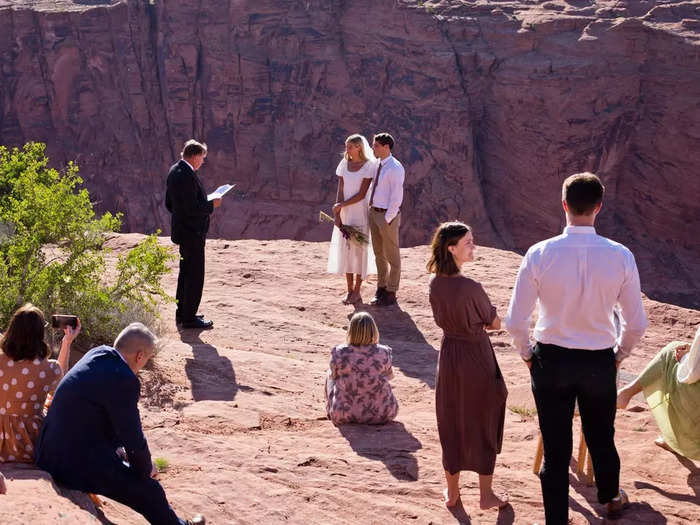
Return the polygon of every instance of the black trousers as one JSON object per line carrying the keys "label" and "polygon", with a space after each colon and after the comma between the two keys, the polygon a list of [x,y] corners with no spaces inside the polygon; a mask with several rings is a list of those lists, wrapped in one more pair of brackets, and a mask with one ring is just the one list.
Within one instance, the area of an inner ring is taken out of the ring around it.
{"label": "black trousers", "polygon": [[169,505],[164,490],[157,480],[150,478],[145,478],[127,464],[117,459],[115,454],[114,460],[103,462],[87,463],[84,468],[73,469],[64,475],[59,471],[49,470],[56,481],[60,485],[70,489],[101,495],[119,502],[131,508],[145,517],[151,525],[183,525],[187,523],[178,517]]}
{"label": "black trousers", "polygon": [[614,442],[614,423],[616,411],[616,375],[615,356],[612,349],[594,351],[569,349],[553,345],[536,343],[531,370],[532,388],[536,403],[544,448],[544,463],[540,476],[547,525],[566,525],[568,521],[568,501],[569,479],[568,474],[572,453],[572,423],[575,405],[577,400],[583,431],[594,468],[599,503],[607,503],[618,495],[620,462]]}
{"label": "black trousers", "polygon": [[122,464],[119,469],[101,471],[95,479],[101,480],[88,492],[96,493],[117,501],[133,509],[144,516],[149,523],[155,525],[185,525],[185,521],[178,517],[168,503],[164,490],[158,481],[150,478],[143,478],[130,468]]}
{"label": "black trousers", "polygon": [[180,264],[176,296],[177,301],[176,320],[185,322],[194,321],[201,301],[204,280],[205,262],[205,237],[187,237],[179,242]]}

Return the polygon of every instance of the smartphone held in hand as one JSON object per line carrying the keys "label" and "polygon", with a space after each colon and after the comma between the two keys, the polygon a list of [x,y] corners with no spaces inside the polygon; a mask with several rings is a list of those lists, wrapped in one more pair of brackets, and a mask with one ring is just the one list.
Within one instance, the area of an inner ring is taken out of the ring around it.
{"label": "smartphone held in hand", "polygon": [[51,319],[52,323],[52,327],[58,329],[68,326],[75,328],[77,327],[78,317],[74,315],[52,315]]}

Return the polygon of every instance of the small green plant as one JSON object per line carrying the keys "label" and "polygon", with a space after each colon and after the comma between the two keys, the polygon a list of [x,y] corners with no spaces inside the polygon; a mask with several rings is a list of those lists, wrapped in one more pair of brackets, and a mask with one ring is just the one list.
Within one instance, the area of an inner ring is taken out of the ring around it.
{"label": "small green plant", "polygon": [[131,250],[119,257],[113,277],[106,279],[105,243],[107,235],[120,229],[122,216],[108,213],[96,218],[87,189],[83,188],[77,165],[71,162],[63,172],[48,167],[44,143],[28,143],[22,149],[0,146],[0,289],[0,326],[5,326],[14,309],[26,302],[31,302],[42,309],[46,316],[56,313],[68,313],[80,316],[83,329],[83,341],[91,344],[110,343],[125,324],[134,321],[150,322],[158,317],[158,306],[161,300],[172,300],[161,286],[161,277],[169,271],[167,263],[176,257],[169,249],[158,244],[157,235],[151,235]]}
{"label": "small green plant", "polygon": [[153,459],[153,462],[156,468],[159,473],[162,473],[166,472],[169,467],[169,461],[165,458],[161,457],[160,457]]}
{"label": "small green plant", "polygon": [[508,406],[508,409],[524,418],[528,419],[533,417],[537,414],[537,410],[535,409],[518,406]]}

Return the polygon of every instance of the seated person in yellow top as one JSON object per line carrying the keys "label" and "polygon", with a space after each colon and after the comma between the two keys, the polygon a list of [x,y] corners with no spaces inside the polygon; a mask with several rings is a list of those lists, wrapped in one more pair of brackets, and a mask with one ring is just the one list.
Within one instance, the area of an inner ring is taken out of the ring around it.
{"label": "seated person in yellow top", "polygon": [[661,447],[691,459],[700,460],[700,329],[699,327],[692,345],[677,341],[669,343],[655,356],[637,378],[618,392],[617,407],[623,410],[634,395],[642,391],[661,431],[661,436],[654,442]]}
{"label": "seated person in yellow top", "polygon": [[44,339],[46,324],[42,310],[30,304],[25,304],[14,313],[10,320],[7,330],[0,338],[0,423],[0,462],[34,462],[34,448],[42,422],[44,405],[48,394],[53,392],[68,368],[71,344],[81,330],[79,320],[76,328],[68,327],[64,328],[65,333],[57,360],[50,359],[51,349]]}

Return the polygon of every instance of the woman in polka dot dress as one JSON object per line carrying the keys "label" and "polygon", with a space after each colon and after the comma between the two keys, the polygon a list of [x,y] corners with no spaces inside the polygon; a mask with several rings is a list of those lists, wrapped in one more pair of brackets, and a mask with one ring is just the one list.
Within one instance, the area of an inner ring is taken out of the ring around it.
{"label": "woman in polka dot dress", "polygon": [[48,359],[51,354],[50,346],[44,341],[46,323],[42,311],[31,304],[26,304],[15,312],[10,320],[7,331],[0,337],[0,426],[0,462],[33,462],[34,452],[34,444],[38,436],[43,416],[43,408],[48,394],[54,391],[63,375],[67,371],[71,344],[80,331],[80,321],[75,329],[66,326],[58,360]]}

